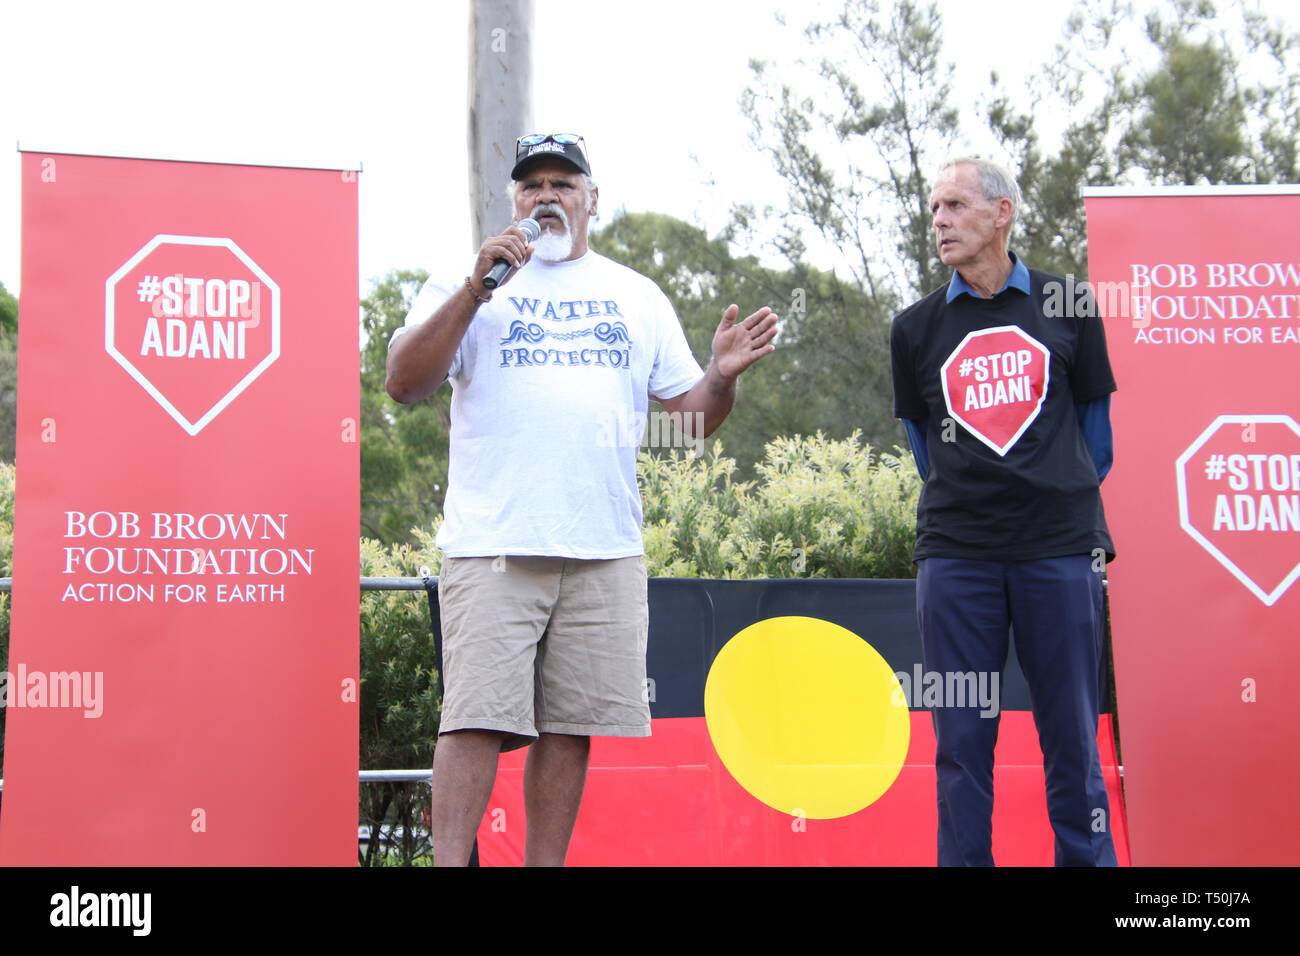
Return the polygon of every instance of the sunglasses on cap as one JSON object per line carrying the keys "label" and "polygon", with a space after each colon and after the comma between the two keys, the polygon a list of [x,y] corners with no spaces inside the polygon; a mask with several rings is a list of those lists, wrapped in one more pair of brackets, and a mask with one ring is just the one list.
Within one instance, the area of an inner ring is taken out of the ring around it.
{"label": "sunglasses on cap", "polygon": [[521,159],[529,148],[545,142],[553,142],[563,146],[576,145],[585,146],[584,138],[580,135],[569,133],[557,133],[547,134],[535,133],[522,136],[517,139],[516,154],[516,160]]}
{"label": "sunglasses on cap", "polygon": [[516,149],[516,161],[511,173],[511,178],[517,181],[529,165],[540,158],[550,156],[565,161],[587,176],[591,175],[590,163],[585,154],[585,141],[581,135],[570,133],[553,133],[549,134],[535,133],[518,137]]}

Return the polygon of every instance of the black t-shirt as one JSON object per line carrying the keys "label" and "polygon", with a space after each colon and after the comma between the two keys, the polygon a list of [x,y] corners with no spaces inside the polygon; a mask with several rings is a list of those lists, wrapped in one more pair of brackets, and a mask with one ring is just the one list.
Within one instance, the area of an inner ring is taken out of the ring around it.
{"label": "black t-shirt", "polygon": [[[1078,298],[1059,292],[1083,287],[1051,274],[1029,269],[1031,294],[1009,286],[990,300],[961,294],[949,304],[946,285],[895,316],[890,334],[896,417],[929,421],[926,442],[931,467],[919,501],[915,558],[952,557],[993,560],[1024,560],[1092,553],[1100,547],[1111,558],[1115,553],[1105,520],[1096,471],[1073,405],[1103,397],[1115,390],[1102,324],[1086,295]],[[1052,282],[1061,283],[1053,302],[1069,308],[1045,307]]]}

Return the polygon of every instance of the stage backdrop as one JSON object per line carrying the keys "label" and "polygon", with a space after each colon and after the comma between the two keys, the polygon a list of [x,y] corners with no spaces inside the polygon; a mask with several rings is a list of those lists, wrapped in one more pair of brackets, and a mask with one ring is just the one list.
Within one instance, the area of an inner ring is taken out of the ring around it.
{"label": "stage backdrop", "polygon": [[12,641],[4,691],[8,708],[0,864],[354,864],[356,856],[359,523],[357,189],[354,171],[238,166],[27,152],[22,155],[22,265]]}
{"label": "stage backdrop", "polygon": [[[573,865],[935,865],[937,828],[935,746],[929,707],[965,703],[1000,721],[995,758],[994,854],[998,865],[1052,865],[1055,844],[1047,814],[1042,759],[1027,689],[1012,646],[1004,679],[957,682],[924,671],[916,622],[914,580],[748,580],[651,579],[646,693],[654,726],[651,738],[592,738],[591,770],[567,860]],[[523,749],[502,755],[497,781],[477,837],[483,865],[521,864],[524,848]],[[1098,736],[1111,810],[1093,823],[1111,829],[1121,865],[1129,861],[1110,714],[1103,714]]]}
{"label": "stage backdrop", "polygon": [[1134,865],[1300,864],[1300,829],[1294,825],[1300,758],[1296,713],[1300,691],[1300,442],[1300,256],[1294,234],[1300,186],[1087,190],[1089,268],[1105,323],[1118,389],[1112,403],[1116,463],[1102,490],[1119,557],[1109,568],[1120,736]]}

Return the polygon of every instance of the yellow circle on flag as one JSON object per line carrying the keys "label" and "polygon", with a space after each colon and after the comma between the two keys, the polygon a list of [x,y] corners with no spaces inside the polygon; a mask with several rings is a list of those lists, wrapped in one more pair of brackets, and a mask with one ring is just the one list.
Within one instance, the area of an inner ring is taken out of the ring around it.
{"label": "yellow circle on flag", "polygon": [[851,631],[821,619],[791,616],[762,620],[739,632],[718,652],[705,684],[704,707],[707,727],[714,746],[728,772],[754,797],[778,811],[820,820],[850,815],[873,803],[894,783],[905,760],[910,738],[909,709],[896,676],[878,652]]}

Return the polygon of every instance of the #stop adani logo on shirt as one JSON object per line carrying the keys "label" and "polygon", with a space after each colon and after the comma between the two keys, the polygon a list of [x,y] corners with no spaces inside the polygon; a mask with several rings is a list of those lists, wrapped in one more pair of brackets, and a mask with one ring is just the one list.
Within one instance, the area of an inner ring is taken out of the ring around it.
{"label": "#stop adani logo on shirt", "polygon": [[1048,386],[1049,350],[1017,326],[1002,326],[972,332],[966,336],[941,367],[941,384],[948,413],[972,434],[1000,456],[1004,456],[1039,414]]}

